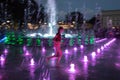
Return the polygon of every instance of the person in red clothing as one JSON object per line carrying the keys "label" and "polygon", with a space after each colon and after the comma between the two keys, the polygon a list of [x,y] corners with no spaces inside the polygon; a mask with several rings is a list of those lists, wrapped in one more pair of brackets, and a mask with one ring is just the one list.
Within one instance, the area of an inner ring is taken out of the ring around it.
{"label": "person in red clothing", "polygon": [[58,66],[62,57],[61,43],[61,33],[65,30],[61,27],[59,27],[58,32],[54,38],[53,39],[55,51],[55,55],[47,57],[47,62],[52,58],[57,57],[58,58],[57,63]]}

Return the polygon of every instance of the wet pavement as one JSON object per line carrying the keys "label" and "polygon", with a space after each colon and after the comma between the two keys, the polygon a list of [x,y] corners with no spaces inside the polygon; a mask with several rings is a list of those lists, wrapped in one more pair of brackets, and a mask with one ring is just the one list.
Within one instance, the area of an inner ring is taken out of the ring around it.
{"label": "wet pavement", "polygon": [[63,54],[63,56],[59,67],[55,66],[56,58],[50,60],[48,64],[47,64],[45,59],[47,56],[54,55],[54,49],[53,47],[43,46],[25,46],[27,45],[21,46],[16,46],[0,44],[0,55],[1,53],[0,60],[0,80],[120,80],[120,40],[118,39],[107,39],[105,40],[100,42],[93,45],[79,46],[62,46]]}

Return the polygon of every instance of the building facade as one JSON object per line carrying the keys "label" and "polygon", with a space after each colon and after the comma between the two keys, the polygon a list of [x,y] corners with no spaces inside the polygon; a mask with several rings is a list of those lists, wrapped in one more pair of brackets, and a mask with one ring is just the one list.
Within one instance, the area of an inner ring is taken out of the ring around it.
{"label": "building facade", "polygon": [[104,11],[103,9],[102,14],[102,21],[101,19],[102,23],[102,27],[107,28],[109,28],[116,27],[114,28],[119,27],[120,29],[120,10],[106,10]]}

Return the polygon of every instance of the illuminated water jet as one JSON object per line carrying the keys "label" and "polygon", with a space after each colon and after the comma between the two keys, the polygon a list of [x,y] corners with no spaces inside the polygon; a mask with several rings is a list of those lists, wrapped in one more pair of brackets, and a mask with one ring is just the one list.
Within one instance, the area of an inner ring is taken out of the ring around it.
{"label": "illuminated water jet", "polygon": [[75,64],[71,63],[70,66],[69,72],[74,73],[75,73],[76,69],[75,71]]}
{"label": "illuminated water jet", "polygon": [[33,66],[35,65],[35,62],[33,58],[30,60],[30,65]]}
{"label": "illuminated water jet", "polygon": [[88,62],[88,57],[86,56],[84,56],[84,60],[82,61],[87,62]]}

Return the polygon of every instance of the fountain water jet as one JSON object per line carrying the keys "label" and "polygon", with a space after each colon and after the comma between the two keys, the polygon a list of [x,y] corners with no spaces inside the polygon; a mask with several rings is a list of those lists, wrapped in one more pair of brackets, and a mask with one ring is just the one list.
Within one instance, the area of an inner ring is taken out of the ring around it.
{"label": "fountain water jet", "polygon": [[73,73],[75,72],[75,64],[71,63],[70,66],[70,67],[69,71]]}
{"label": "fountain water jet", "polygon": [[35,65],[35,62],[33,58],[30,60],[30,65],[33,66]]}
{"label": "fountain water jet", "polygon": [[86,56],[84,56],[84,60],[82,61],[87,62],[88,62],[88,57]]}
{"label": "fountain water jet", "polygon": [[49,23],[48,21],[48,27],[50,27],[49,34],[49,36],[54,36],[53,28],[54,29],[55,29],[56,23],[56,7],[55,0],[48,0],[47,3],[47,12],[49,15],[49,21],[48,19]]}
{"label": "fountain water jet", "polygon": [[65,54],[68,54],[69,53],[67,48],[65,51]]}

